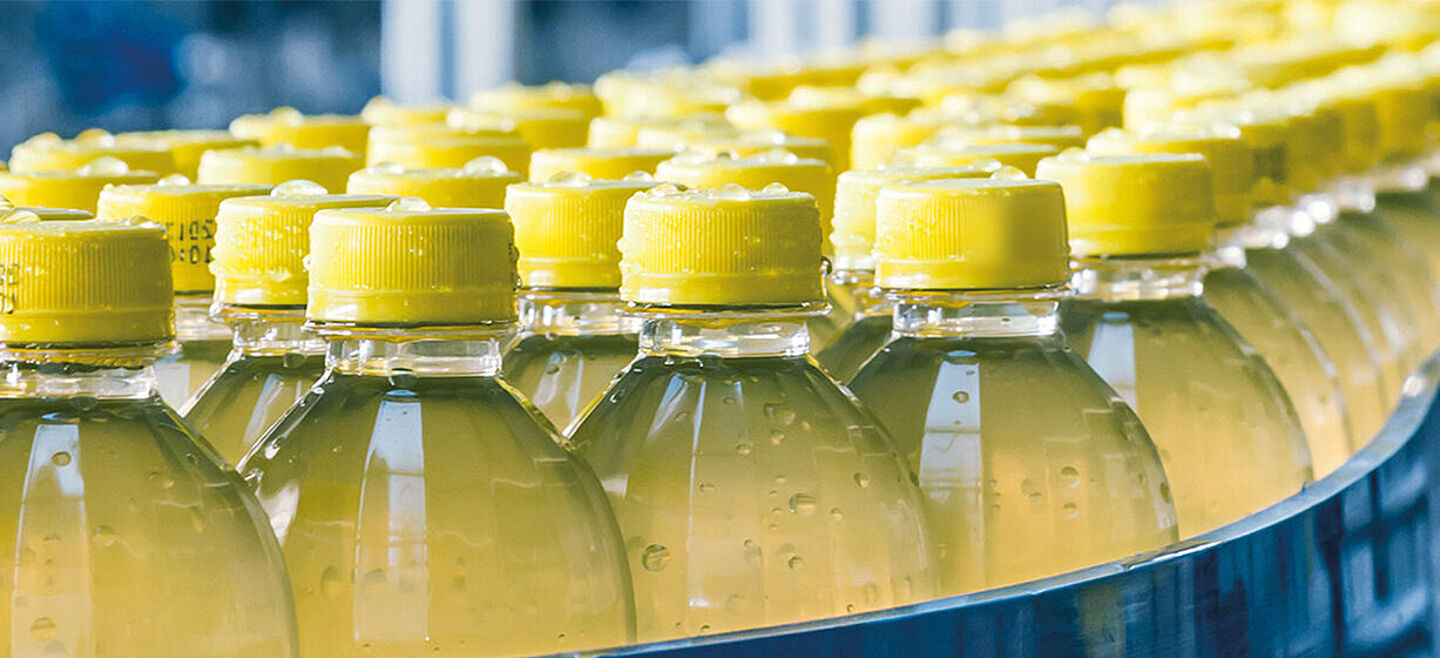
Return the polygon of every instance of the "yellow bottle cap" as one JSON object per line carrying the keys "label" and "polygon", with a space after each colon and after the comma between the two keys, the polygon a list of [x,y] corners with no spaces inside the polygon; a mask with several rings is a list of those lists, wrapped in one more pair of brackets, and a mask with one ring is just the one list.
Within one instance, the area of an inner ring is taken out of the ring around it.
{"label": "yellow bottle cap", "polygon": [[1377,108],[1372,99],[1360,96],[1338,96],[1333,99],[1332,105],[1340,114],[1344,136],[1342,140],[1343,147],[1342,158],[1344,169],[1351,173],[1366,172],[1380,163],[1380,129]]}
{"label": "yellow bottle cap", "polygon": [[210,269],[215,244],[216,218],[221,201],[231,198],[267,194],[272,188],[267,185],[245,184],[174,184],[163,181],[152,185],[125,185],[108,187],[100,194],[97,215],[100,219],[121,220],[137,216],[149,218],[163,227],[173,255],[172,264],[174,290],[179,293],[208,292],[214,289],[215,281]]}
{"label": "yellow bottle cap", "polygon": [[850,165],[853,170],[871,170],[891,161],[894,155],[899,149],[917,146],[933,137],[943,126],[940,122],[920,120],[920,116],[914,117],[885,113],[866,116],[857,121],[852,131],[852,139]]}
{"label": "yellow bottle cap", "polygon": [[156,172],[159,176],[174,173],[176,168],[173,156],[167,148],[155,145],[119,144],[114,136],[102,130],[92,129],[81,133],[71,140],[63,140],[53,133],[46,133],[34,136],[12,148],[9,170],[18,173],[45,171],[73,171],[102,158],[109,158],[123,162],[132,170]]}
{"label": "yellow bottle cap", "polygon": [[[713,132],[735,133],[736,129],[720,113],[700,113],[687,115],[652,117],[598,117],[591,120],[586,146],[594,148],[626,148],[631,147],[654,148],[671,148],[677,143],[682,143],[698,135]],[[650,135],[643,144],[640,140],[646,134]]]}
{"label": "yellow bottle cap", "polygon": [[314,181],[334,193],[343,192],[349,175],[363,166],[362,158],[356,153],[337,147],[318,149],[307,149],[279,146],[262,148],[251,147],[207,152],[201,158],[197,181],[202,184],[253,184],[276,185],[291,180],[300,179]]}
{"label": "yellow bottle cap", "polygon": [[503,208],[507,186],[524,181],[520,175],[508,169],[501,160],[491,157],[480,157],[459,168],[408,169],[390,162],[374,165],[350,175],[347,192],[351,194],[377,194],[401,197],[419,197],[434,207],[451,208]]}
{"label": "yellow bottle cap", "polygon": [[495,130],[515,132],[534,149],[576,148],[586,146],[591,116],[577,110],[561,109],[537,109],[500,113],[462,108],[452,111],[447,119],[449,124],[463,131]]}
{"label": "yellow bottle cap", "polygon": [[512,224],[504,211],[472,209],[431,209],[418,199],[401,199],[385,209],[324,210],[315,214],[311,232],[307,318],[315,321],[369,325],[468,325],[513,322],[516,318],[514,289],[516,277]]}
{"label": "yellow bottle cap", "polygon": [[1382,158],[1386,160],[1410,158],[1419,155],[1426,145],[1423,137],[1425,128],[1432,116],[1433,108],[1423,86],[1417,83],[1407,81],[1387,84],[1375,90],[1372,96],[1374,101],[1379,129],[1379,144]]}
{"label": "yellow bottle cap", "polygon": [[4,263],[4,277],[0,277],[0,343],[11,346],[135,344],[165,342],[174,337],[173,300],[170,277],[170,253],[161,227],[148,222],[74,221],[40,221],[21,211],[0,221],[0,263]]}
{"label": "yellow bottle cap", "polygon": [[893,162],[907,165],[933,167],[966,166],[992,161],[1004,166],[1014,167],[1030,175],[1034,175],[1038,163],[1041,159],[1058,154],[1061,149],[1042,144],[1006,143],[969,146],[929,143],[897,151]]}
{"label": "yellow bottle cap", "polygon": [[1258,113],[1254,111],[1226,108],[1219,112],[1184,114],[1177,115],[1175,124],[1185,130],[1194,129],[1224,131],[1237,129],[1250,151],[1255,175],[1255,184],[1250,191],[1252,204],[1269,205],[1282,205],[1290,202],[1293,190],[1292,171],[1295,167],[1296,151],[1288,146],[1296,129],[1293,119],[1282,114],[1272,112]]}
{"label": "yellow bottle cap", "polygon": [[257,141],[237,137],[225,130],[165,130],[159,131],[122,133],[115,135],[115,140],[118,145],[135,146],[148,146],[168,149],[171,153],[174,163],[175,171],[192,179],[197,177],[199,161],[205,151],[258,145]]}
{"label": "yellow bottle cap", "polygon": [[656,178],[661,181],[678,183],[691,188],[704,189],[730,184],[751,190],[759,190],[777,182],[793,191],[806,193],[814,197],[819,210],[823,236],[829,234],[835,194],[835,177],[824,161],[804,159],[786,151],[775,150],[748,157],[733,157],[727,152],[715,153],[695,152],[683,153],[657,165]]}
{"label": "yellow bottle cap", "polygon": [[577,148],[537,150],[532,154],[529,175],[531,181],[544,182],[563,172],[578,172],[597,179],[619,179],[638,171],[653,174],[658,164],[677,155],[673,150],[633,148]]}
{"label": "yellow bottle cap", "polygon": [[727,118],[741,130],[775,130],[798,136],[825,139],[832,148],[832,161],[837,171],[850,170],[851,136],[855,123],[867,113],[858,102],[838,102],[823,94],[798,89],[784,101],[772,102],[746,101],[731,106],[726,113]]}
{"label": "yellow bottle cap", "polygon": [[0,172],[0,194],[17,205],[65,208],[94,212],[102,190],[109,186],[154,183],[159,179],[154,172],[129,170],[122,161],[106,157],[92,162],[73,171],[52,171],[25,173]]}
{"label": "yellow bottle cap", "polygon": [[279,107],[264,115],[246,115],[236,118],[230,125],[230,131],[238,137],[255,140],[265,147],[272,147],[285,144],[298,149],[318,149],[338,147],[357,153],[365,153],[370,125],[359,116],[337,115],[304,115],[291,107]]}
{"label": "yellow bottle cap", "polygon": [[979,146],[1001,144],[1035,144],[1054,147],[1060,150],[1083,147],[1085,142],[1085,135],[1078,126],[1070,125],[1051,126],[1039,125],[988,125],[946,128],[931,139],[932,143],[944,146]]}
{"label": "yellow bottle cap", "polygon": [[834,263],[838,270],[874,270],[872,256],[876,234],[876,198],[883,187],[899,183],[951,178],[974,178],[990,176],[999,167],[928,167],[893,166],[871,170],[853,170],[840,174],[837,181],[833,226],[829,239],[834,251]]}
{"label": "yellow bottle cap", "polygon": [[448,114],[456,107],[447,103],[438,103],[419,105],[404,105],[396,103],[383,96],[375,96],[362,109],[360,116],[366,123],[372,126],[403,125],[444,123]]}
{"label": "yellow bottle cap", "polygon": [[1063,284],[1069,279],[1069,249],[1066,230],[1065,200],[1058,183],[1004,176],[999,179],[948,179],[890,185],[881,190],[877,199],[875,259],[876,283],[881,288],[928,290],[986,290],[1042,287]]}
{"label": "yellow bottle cap", "polygon": [[4,196],[0,196],[0,218],[9,216],[11,221],[17,221],[21,218],[28,219],[28,215],[15,215],[16,211],[27,213],[43,221],[74,221],[94,219],[93,213],[86,211],[67,208],[57,208],[37,206],[17,206]]}
{"label": "yellow bottle cap", "polygon": [[1250,220],[1250,193],[1255,184],[1255,169],[1251,152],[1237,129],[1199,132],[1126,132],[1111,128],[1094,136],[1088,142],[1087,150],[1098,155],[1121,155],[1155,153],[1194,153],[1203,156],[1210,165],[1212,170],[1217,225],[1221,227],[1238,226]]}
{"label": "yellow bottle cap", "polygon": [[1110,74],[1092,74],[1077,77],[1060,79],[1034,76],[1023,78],[1012,83],[1006,88],[1006,95],[1026,102],[1050,105],[1069,103],[1074,109],[1073,123],[1079,126],[1085,135],[1092,135],[1106,128],[1123,126],[1124,104],[1127,93]]}
{"label": "yellow bottle cap", "polygon": [[744,132],[724,133],[717,132],[697,137],[686,144],[682,150],[695,150],[715,153],[727,151],[741,157],[752,157],[778,149],[790,152],[803,159],[819,160],[834,165],[833,153],[829,143],[823,139],[797,136],[775,131],[742,131]]}
{"label": "yellow bottle cap", "polygon": [[1063,186],[1072,252],[1078,255],[1126,255],[1195,253],[1210,248],[1215,224],[1213,177],[1209,166],[1201,155],[1193,154],[1155,154],[1120,156],[1101,156],[1072,151],[1063,155],[1044,159],[1038,167],[1037,178],[1056,181]]}
{"label": "yellow bottle cap", "polygon": [[495,88],[477,92],[470,98],[470,106],[476,109],[505,114],[538,110],[566,110],[577,111],[584,115],[586,121],[602,114],[602,106],[599,98],[590,86],[582,84],[569,84],[561,82],[552,82],[543,85],[529,86],[511,83]]}
{"label": "yellow bottle cap", "polygon": [[653,179],[636,177],[628,180],[593,180],[582,174],[563,174],[549,182],[516,184],[510,188],[504,205],[515,225],[515,240],[520,253],[518,267],[523,285],[532,288],[579,288],[612,289],[620,285],[620,254],[617,243],[622,233],[626,203],[631,197],[656,185]]}
{"label": "yellow bottle cap", "polygon": [[444,168],[459,168],[478,158],[491,157],[499,159],[511,170],[523,175],[527,173],[532,150],[530,145],[518,135],[499,130],[464,132],[444,124],[378,127],[373,129],[367,160],[368,164],[395,163],[409,169]]}
{"label": "yellow bottle cap", "polygon": [[216,218],[214,261],[210,265],[215,281],[214,300],[228,304],[262,306],[306,306],[308,275],[303,261],[310,249],[309,229],[315,213],[321,210],[347,208],[383,208],[394,201],[394,197],[371,195],[330,195],[322,188],[308,181],[293,181],[277,186],[268,196],[252,196],[228,199],[220,204]]}
{"label": "yellow bottle cap", "polygon": [[670,185],[662,185],[632,197],[625,209],[623,236],[620,241],[622,281],[620,295],[627,302],[683,306],[783,306],[816,303],[823,301],[821,237],[815,200],[807,194],[777,190],[748,190],[729,185],[713,190],[680,190]]}

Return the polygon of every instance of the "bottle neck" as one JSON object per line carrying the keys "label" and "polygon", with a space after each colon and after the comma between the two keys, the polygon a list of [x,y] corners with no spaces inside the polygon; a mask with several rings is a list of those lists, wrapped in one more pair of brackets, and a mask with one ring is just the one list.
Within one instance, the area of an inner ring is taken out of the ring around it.
{"label": "bottle neck", "polygon": [[830,275],[828,285],[838,289],[851,291],[850,302],[853,308],[855,317],[865,317],[891,315],[894,305],[889,296],[875,286],[873,270],[850,269],[848,270],[838,270]]}
{"label": "bottle neck", "polygon": [[152,396],[156,388],[156,378],[151,365],[157,357],[173,349],[173,342],[160,345],[136,345],[86,349],[44,348],[40,349],[0,347],[0,369],[4,370],[0,382],[0,398],[33,397],[58,397],[112,399],[144,399]]}
{"label": "bottle neck", "polygon": [[1081,257],[1076,260],[1071,284],[1077,297],[1110,301],[1160,300],[1198,296],[1203,292],[1203,279],[1206,269],[1203,256],[1199,254],[1176,255],[1135,256],[1119,258]]}
{"label": "bottle neck", "polygon": [[800,356],[808,353],[811,342],[805,320],[818,312],[813,308],[801,307],[743,310],[680,310],[639,305],[633,308],[632,313],[643,320],[639,336],[639,351],[643,355],[683,356],[758,357],[765,356]]}
{"label": "bottle neck", "polygon": [[621,314],[622,303],[615,291],[555,290],[521,290],[517,300],[520,333],[525,334],[542,334],[572,336],[638,334],[640,327],[640,320]]}
{"label": "bottle neck", "polygon": [[262,309],[229,305],[217,304],[212,314],[229,325],[233,332],[233,349],[241,354],[253,356],[265,356],[290,354],[321,355],[326,353],[326,342],[305,329],[304,308]]}
{"label": "bottle neck", "polygon": [[892,290],[887,292],[894,303],[893,331],[901,335],[916,337],[991,337],[1002,338],[1051,336],[1057,333],[1059,300],[1069,293],[1065,286],[1043,289],[991,291],[922,291]]}
{"label": "bottle neck", "polygon": [[232,340],[231,329],[211,315],[212,299],[209,293],[201,294],[177,294],[174,303],[177,341],[186,342],[208,340]]}

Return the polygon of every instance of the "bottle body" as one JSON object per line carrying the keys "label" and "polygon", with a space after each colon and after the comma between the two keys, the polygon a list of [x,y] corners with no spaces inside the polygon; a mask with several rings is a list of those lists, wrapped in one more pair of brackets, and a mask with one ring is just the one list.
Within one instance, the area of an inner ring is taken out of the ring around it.
{"label": "bottle body", "polygon": [[878,352],[891,338],[893,306],[874,285],[872,271],[841,271],[830,277],[830,285],[839,290],[847,291],[845,296],[852,301],[854,319],[829,345],[816,354],[816,359],[825,370],[838,381],[847,382],[858,372],[865,362]]}
{"label": "bottle body", "polygon": [[1080,295],[1061,306],[1062,329],[1070,345],[1131,405],[1152,437],[1167,473],[1176,505],[1181,537],[1193,536],[1238,519],[1293,494],[1313,479],[1312,463],[1298,417],[1274,373],[1246,342],[1200,296],[1198,259],[1180,258],[1167,260],[1085,261],[1089,268],[1078,275]]}
{"label": "bottle body", "polygon": [[490,341],[426,341],[350,340],[331,342],[328,373],[257,445],[240,468],[271,517],[291,574],[303,654],[410,656],[420,652],[540,653],[623,644],[633,639],[632,604],[621,546],[604,495],[586,467],[563,452],[547,423],[498,374],[498,344]]}
{"label": "bottle body", "polygon": [[186,420],[231,464],[237,463],[257,440],[292,406],[301,398],[324,372],[324,343],[318,339],[304,335],[302,318],[292,316],[294,312],[283,312],[285,317],[267,317],[265,312],[236,322],[236,338],[229,357],[221,369],[201,388],[183,411]]}
{"label": "bottle body", "polygon": [[[1313,335],[1284,304],[1250,272],[1235,264],[1217,262],[1204,278],[1204,300],[1219,312],[1259,354],[1280,381],[1302,425],[1310,451],[1316,477],[1322,477],[1340,466],[1352,453],[1347,407],[1335,366]],[[1234,250],[1243,254],[1238,247],[1225,247]]]}
{"label": "bottle body", "polygon": [[[1440,342],[1440,300],[1437,300],[1435,283],[1425,259],[1413,245],[1401,239],[1388,218],[1381,212],[1364,213],[1351,210],[1338,212],[1337,220],[1318,228],[1316,235],[1328,241],[1358,271],[1368,276],[1407,313],[1413,327],[1420,359],[1426,358]],[[1411,368],[1420,365],[1418,360]]]}
{"label": "bottle body", "polygon": [[504,365],[505,379],[519,390],[559,429],[567,428],[636,356],[638,323],[619,315],[615,293],[522,293],[519,303],[522,331],[506,354]]}
{"label": "bottle body", "polygon": [[8,493],[0,499],[0,529],[16,548],[3,566],[8,574],[0,600],[8,617],[3,644],[9,656],[57,655],[296,656],[293,612],[281,555],[261,509],[242,481],[152,391],[154,379],[149,369],[106,369],[51,363],[35,367],[10,363],[9,373],[38,384],[38,389],[7,392],[0,400],[0,480]]}
{"label": "bottle body", "polygon": [[209,317],[210,294],[175,296],[176,339],[179,347],[175,352],[159,359],[154,366],[160,396],[167,404],[176,409],[185,408],[195,394],[225,364],[232,346],[233,338],[229,328]]}
{"label": "bottle body", "polygon": [[772,625],[877,609],[924,600],[934,595],[934,579],[918,492],[905,465],[871,415],[809,360],[803,319],[778,320],[759,313],[750,321],[648,319],[640,337],[642,353],[577,425],[568,445],[592,465],[611,498],[625,541],[635,588],[639,639],[643,641]]}
{"label": "bottle body", "polygon": [[[1178,539],[1174,505],[1156,449],[1132,410],[1054,332],[1053,302],[1047,302],[1048,329],[1018,333],[926,328],[924,320],[896,325],[905,327],[853,378],[852,389],[883,422],[920,481],[945,596],[1017,583],[1093,565],[1169,544]],[[901,301],[897,316],[975,315],[974,305],[945,308]]]}

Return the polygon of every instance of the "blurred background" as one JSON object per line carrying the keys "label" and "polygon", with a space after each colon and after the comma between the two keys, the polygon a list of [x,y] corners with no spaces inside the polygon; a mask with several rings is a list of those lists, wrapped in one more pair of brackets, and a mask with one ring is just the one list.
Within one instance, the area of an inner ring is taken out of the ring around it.
{"label": "blurred background", "polygon": [[150,129],[223,127],[234,116],[289,105],[307,113],[353,113],[377,93],[408,102],[468,97],[470,93],[511,80],[534,84],[554,80],[589,82],[605,71],[623,68],[650,70],[699,61],[717,55],[740,57],[821,52],[870,36],[894,39],[935,36],[955,28],[990,29],[1018,16],[1029,16],[1067,5],[1102,12],[1111,0],[411,0],[280,1],[272,0],[161,1],[157,0],[0,0],[0,117],[0,150],[43,130],[68,136],[92,126],[113,132]]}

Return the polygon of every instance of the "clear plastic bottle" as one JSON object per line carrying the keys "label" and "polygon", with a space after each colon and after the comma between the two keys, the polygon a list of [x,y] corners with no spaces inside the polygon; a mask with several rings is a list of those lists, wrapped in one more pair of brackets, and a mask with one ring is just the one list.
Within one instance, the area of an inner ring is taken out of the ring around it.
{"label": "clear plastic bottle", "polygon": [[220,203],[229,198],[267,194],[271,189],[270,185],[248,184],[222,184],[192,185],[183,176],[173,175],[153,185],[121,185],[108,187],[100,193],[97,216],[102,219],[123,219],[136,216],[146,216],[165,227],[173,256],[173,274],[178,350],[160,359],[154,366],[161,396],[172,407],[181,408],[224,365],[232,345],[233,333],[228,326],[211,318],[209,313],[215,282],[210,266],[214,259],[216,217]]}
{"label": "clear plastic bottle", "polygon": [[616,510],[634,579],[639,637],[642,641],[720,632],[827,617],[922,601],[936,593],[935,577],[917,486],[886,433],[852,395],[824,374],[810,357],[805,319],[823,303],[819,222],[811,196],[781,190],[747,191],[732,185],[709,191],[683,191],[664,185],[630,199],[625,216],[621,295],[643,318],[639,357],[577,423],[567,444],[594,467]]}
{"label": "clear plastic bottle", "polygon": [[1057,328],[1057,308],[1070,274],[1063,196],[1055,182],[1011,179],[994,180],[939,180],[886,187],[880,192],[877,213],[876,282],[894,299],[895,337],[855,375],[851,387],[889,430],[919,479],[946,596],[1041,578],[1158,548],[1178,540],[1175,510],[1156,449],[1133,411],[1064,341]]}
{"label": "clear plastic bottle", "polygon": [[241,197],[222,201],[218,212],[213,269],[216,279],[212,317],[229,325],[235,334],[232,346],[223,366],[195,394],[180,411],[229,463],[237,463],[272,424],[306,393],[324,371],[324,342],[302,330],[308,278],[302,261],[309,249],[308,227],[316,211],[334,208],[384,207],[394,198],[374,195],[328,195],[323,187],[308,181],[291,181],[277,186],[269,196]]}
{"label": "clear plastic bottle", "polygon": [[[1254,158],[1238,130],[1231,127],[1192,132],[1137,132],[1107,131],[1092,138],[1087,148],[1096,153],[1196,153],[1204,156],[1213,171],[1218,247],[1205,255],[1207,270],[1204,280],[1204,297],[1264,359],[1282,383],[1303,425],[1318,478],[1336,469],[1353,453],[1347,401],[1335,364],[1307,325],[1246,267],[1245,246],[1258,241],[1250,222],[1251,191],[1255,182]],[[1372,386],[1360,403],[1374,406],[1384,403]]]}
{"label": "clear plastic bottle", "polygon": [[837,180],[834,229],[829,238],[833,251],[834,269],[827,279],[827,291],[831,298],[843,300],[843,307],[851,313],[848,325],[830,344],[816,354],[816,359],[831,376],[842,382],[849,380],[869,358],[891,338],[892,307],[873,285],[874,264],[871,254],[875,239],[875,201],[881,187],[903,181],[918,181],[948,178],[970,178],[987,176],[997,170],[996,166],[977,165],[962,167],[932,167],[888,166],[880,169],[843,172]]}
{"label": "clear plastic bottle", "polygon": [[514,265],[510,222],[500,210],[429,210],[419,199],[405,199],[386,209],[323,210],[312,222],[308,317],[313,330],[328,341],[327,374],[249,453],[239,468],[268,512],[291,574],[303,654],[317,656],[340,655],[392,656],[549,653],[618,645],[633,640],[633,605],[622,545],[603,491],[589,469],[562,449],[554,429],[524,397],[500,377],[500,339],[514,319]]}
{"label": "clear plastic bottle", "polygon": [[522,290],[519,296],[520,332],[506,354],[505,376],[560,428],[567,428],[637,354],[638,320],[619,314],[620,256],[617,244],[622,231],[625,204],[631,196],[656,185],[647,174],[620,180],[593,180],[580,172],[564,172],[543,183],[516,184],[509,189],[505,207],[515,225]]}
{"label": "clear plastic bottle", "polygon": [[1202,156],[1191,154],[1100,156],[1078,153],[1042,161],[1038,177],[1060,182],[1065,188],[1072,249],[1077,256],[1076,297],[1061,306],[1062,327],[1069,343],[1134,408],[1156,444],[1170,482],[1183,538],[1199,534],[1252,513],[1296,492],[1313,478],[1311,459],[1299,418],[1274,373],[1236,331],[1201,298],[1204,269],[1200,254],[1212,247],[1215,217],[1212,175]]}
{"label": "clear plastic bottle", "polygon": [[8,495],[0,503],[0,533],[13,548],[2,561],[5,577],[0,587],[0,644],[7,655],[274,657],[297,655],[293,612],[281,555],[260,506],[238,476],[157,396],[151,364],[172,338],[170,252],[160,226],[142,222],[38,221],[23,210],[0,221],[0,258],[7,266],[1,290],[9,312],[0,318],[0,366],[6,373],[0,392],[0,478]]}

